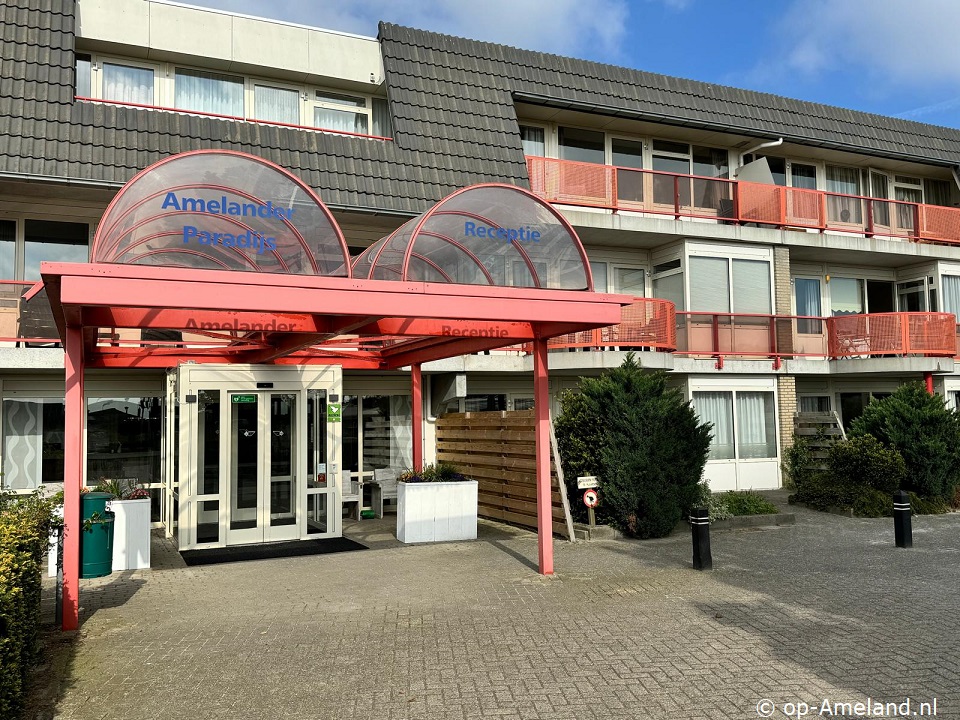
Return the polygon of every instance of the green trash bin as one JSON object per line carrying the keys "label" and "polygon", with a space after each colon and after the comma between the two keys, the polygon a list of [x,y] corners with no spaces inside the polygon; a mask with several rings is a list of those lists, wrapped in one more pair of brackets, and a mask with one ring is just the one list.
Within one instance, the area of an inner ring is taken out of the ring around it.
{"label": "green trash bin", "polygon": [[80,578],[94,578],[109,575],[112,571],[112,562],[115,515],[106,510],[106,503],[114,497],[109,493],[92,492],[81,495],[81,517]]}

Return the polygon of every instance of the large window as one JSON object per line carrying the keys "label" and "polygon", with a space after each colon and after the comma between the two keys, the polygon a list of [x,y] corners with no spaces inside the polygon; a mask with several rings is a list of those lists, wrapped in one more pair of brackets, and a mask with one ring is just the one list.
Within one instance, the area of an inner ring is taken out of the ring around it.
{"label": "large window", "polygon": [[[833,166],[827,165],[825,171],[827,192],[856,196],[861,196],[860,171],[855,168]],[[857,198],[831,196],[827,197],[827,217],[829,222],[858,224],[862,222],[862,202]]]}
{"label": "large window", "polygon": [[755,459],[777,458],[776,425],[774,395],[771,391],[733,391],[706,391],[693,393],[693,403],[701,420],[713,424],[713,439],[710,450],[709,460]]}
{"label": "large window", "polygon": [[412,402],[409,395],[397,395],[357,396],[344,396],[343,411],[342,460],[345,470],[356,475],[371,474],[373,470],[382,468],[405,469],[412,467]]}
{"label": "large window", "polygon": [[331,130],[364,134],[368,133],[369,121],[366,98],[359,96],[348,95],[317,90],[314,95],[313,122],[314,127]]}
{"label": "large window", "polygon": [[[728,153],[726,149],[705,147],[670,141],[654,139],[652,145],[652,169],[657,171],[682,175],[693,175],[703,178],[729,178]],[[729,191],[724,183],[715,180],[699,179],[695,180],[685,179],[676,180],[668,175],[655,175],[653,183],[654,203],[672,205],[677,199],[680,205],[687,207],[693,206],[716,210],[720,209],[720,201],[729,197]]]}
{"label": "large window", "polygon": [[389,137],[393,135],[389,106],[385,98],[242,76],[164,63],[152,63],[79,53],[76,57],[76,94],[81,97],[155,106],[189,112],[205,113],[335,131]]}
{"label": "large window", "polygon": [[240,117],[244,116],[244,78],[189,69],[177,68],[175,76],[175,96],[174,105],[176,109],[205,112]]}
{"label": "large window", "polygon": [[714,313],[761,314],[768,315],[772,313],[772,303],[770,273],[770,262],[763,260],[739,259],[694,256],[689,259],[690,310]]}
{"label": "large window", "polygon": [[[146,67],[125,65],[109,62],[104,62],[102,66],[102,99],[139,104],[155,104],[156,100],[154,82],[154,69]],[[89,60],[86,66],[89,72]]]}
{"label": "large window", "polygon": [[558,132],[559,152],[559,159],[600,164],[605,164],[605,136],[603,132],[574,128],[560,127]]}
{"label": "large window", "polygon": [[152,521],[159,522],[162,496],[161,457],[163,400],[158,396],[141,397],[119,397],[89,398],[87,404],[87,462],[86,483],[90,488],[103,480],[119,480],[130,486],[146,487],[151,493]]}
{"label": "large window", "polygon": [[88,240],[89,230],[87,224],[37,220],[26,220],[24,232],[23,280],[40,280],[40,262],[45,261],[68,262],[88,262]]}

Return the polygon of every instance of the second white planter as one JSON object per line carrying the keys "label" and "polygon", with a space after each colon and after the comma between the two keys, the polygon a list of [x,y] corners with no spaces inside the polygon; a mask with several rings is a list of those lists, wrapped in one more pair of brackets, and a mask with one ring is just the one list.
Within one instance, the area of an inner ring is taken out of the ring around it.
{"label": "second white planter", "polygon": [[150,528],[151,502],[150,498],[127,500],[113,500],[107,503],[107,509],[115,513],[112,571],[150,568]]}
{"label": "second white planter", "polygon": [[476,480],[454,482],[424,483],[398,483],[397,539],[406,543],[432,542],[475,539],[477,534],[478,487]]}

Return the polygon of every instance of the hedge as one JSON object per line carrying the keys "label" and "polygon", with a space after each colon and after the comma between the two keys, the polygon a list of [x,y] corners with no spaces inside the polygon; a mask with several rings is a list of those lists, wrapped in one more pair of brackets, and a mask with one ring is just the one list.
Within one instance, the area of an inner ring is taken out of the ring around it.
{"label": "hedge", "polygon": [[47,551],[54,501],[35,495],[18,497],[0,493],[0,718],[16,718],[23,709],[25,684],[28,670],[36,659],[40,622],[41,572]]}

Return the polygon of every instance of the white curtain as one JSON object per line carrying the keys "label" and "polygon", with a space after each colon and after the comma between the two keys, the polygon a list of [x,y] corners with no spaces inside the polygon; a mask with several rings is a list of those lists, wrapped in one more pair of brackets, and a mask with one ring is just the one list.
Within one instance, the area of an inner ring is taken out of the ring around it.
{"label": "white curtain", "polygon": [[693,392],[693,402],[701,421],[713,423],[712,438],[709,460],[734,459],[734,441],[732,392]]}
{"label": "white curtain", "polygon": [[153,69],[119,65],[111,63],[103,63],[103,84],[102,95],[104,99],[113,101],[151,105],[155,103],[154,88],[154,74]]}
{"label": "white curtain", "polygon": [[192,110],[241,117],[244,113],[244,104],[243,100],[244,84],[241,78],[204,72],[180,69],[176,69],[175,87],[175,108],[183,110]]}
{"label": "white curtain", "polygon": [[337,131],[359,133],[363,134],[367,133],[367,115],[360,113],[319,107],[314,109],[314,126],[318,128]]}
{"label": "white curtain", "polygon": [[[856,168],[850,168],[831,166],[826,166],[826,188],[828,192],[846,195],[860,195],[860,173]],[[854,198],[827,196],[828,221],[857,224],[862,223],[862,205],[860,199]]]}
{"label": "white curtain", "polygon": [[737,419],[739,432],[738,455],[740,459],[776,457],[775,423],[773,416],[773,394],[768,392],[737,392]]}
{"label": "white curtain", "polygon": [[951,276],[943,275],[942,280],[941,294],[944,312],[952,313],[960,317],[960,276]]}
{"label": "white curtain", "polygon": [[259,120],[296,124],[300,124],[300,98],[299,91],[262,85],[256,85],[254,89],[254,109],[253,113],[254,119]]}

